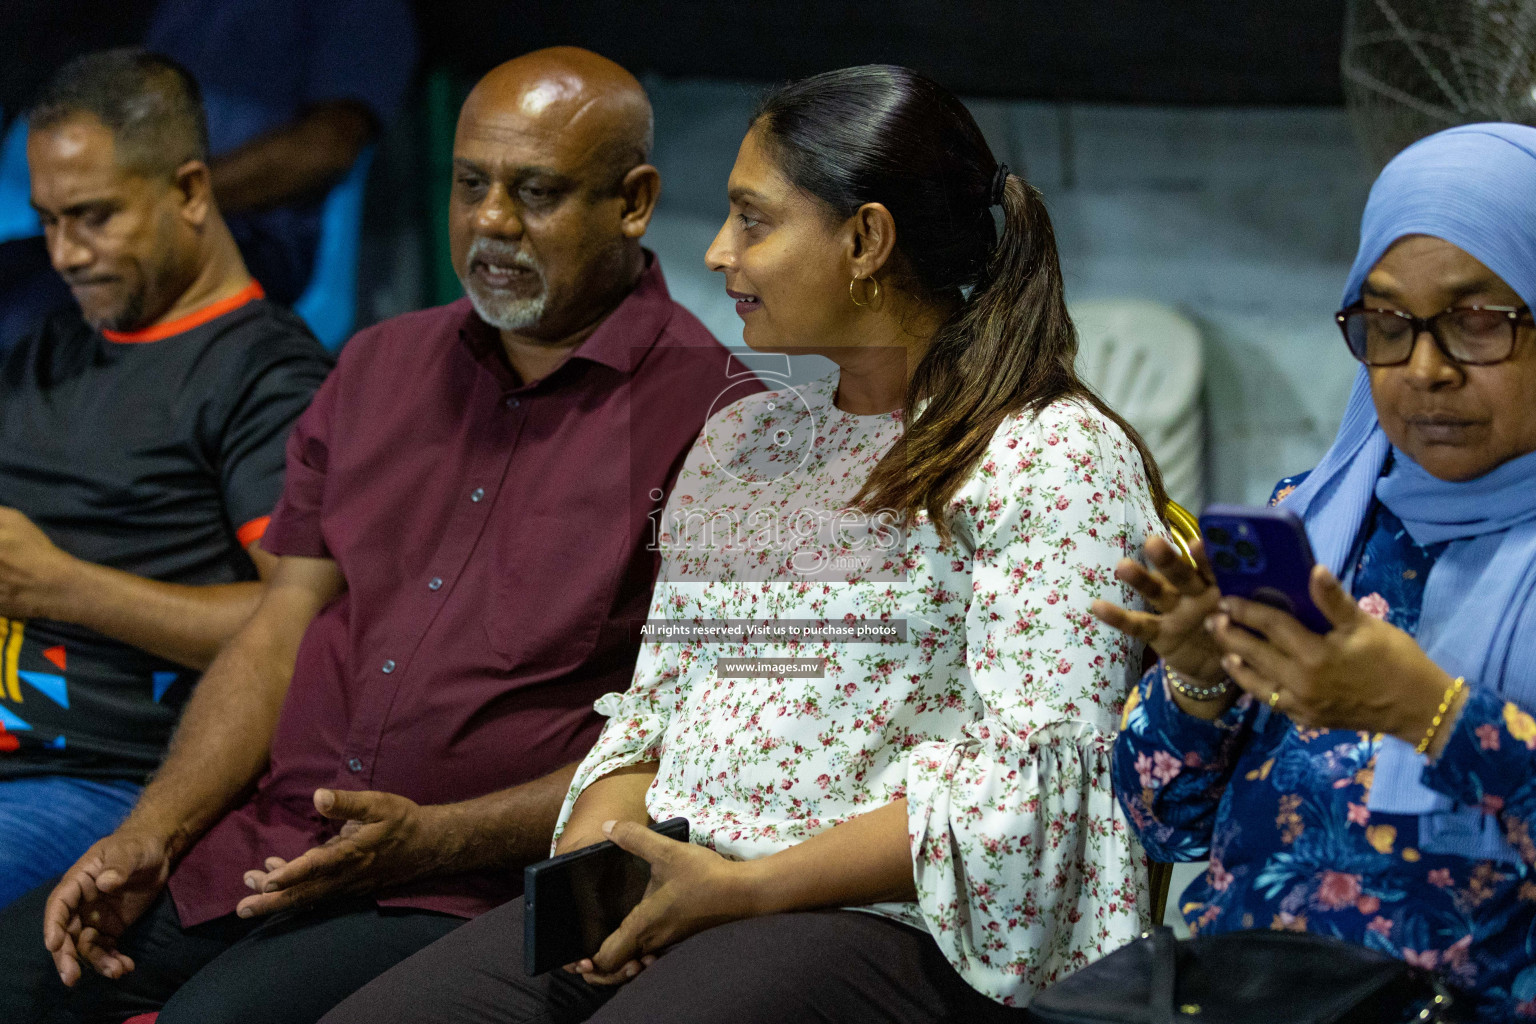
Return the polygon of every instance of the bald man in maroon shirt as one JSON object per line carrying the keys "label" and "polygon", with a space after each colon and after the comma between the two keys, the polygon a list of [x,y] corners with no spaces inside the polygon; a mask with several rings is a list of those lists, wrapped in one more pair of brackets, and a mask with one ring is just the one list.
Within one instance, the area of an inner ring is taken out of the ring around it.
{"label": "bald man in maroon shirt", "polygon": [[162,1008],[160,1021],[313,1021],[365,982],[467,919],[517,895],[521,864],[543,858],[572,769],[600,731],[593,699],[628,686],[655,567],[645,528],[715,400],[744,371],[690,314],[670,300],[655,258],[641,247],[660,186],[650,164],[651,108],[636,80],[616,65],[583,50],[555,49],[512,60],[482,79],[463,106],[455,141],[450,246],[468,298],[378,325],[355,337],[289,440],[286,487],[261,546],[281,559],[260,608],[208,671],[188,706],[166,762],[122,827],[92,848],[46,897],[26,897],[0,918],[0,1019],[87,1017]]}

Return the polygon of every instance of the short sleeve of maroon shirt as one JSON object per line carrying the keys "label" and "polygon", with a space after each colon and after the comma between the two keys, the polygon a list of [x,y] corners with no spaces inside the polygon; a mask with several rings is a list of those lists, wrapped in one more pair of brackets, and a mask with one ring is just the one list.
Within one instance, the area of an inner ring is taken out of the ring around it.
{"label": "short sleeve of maroon shirt", "polygon": [[[317,616],[303,638],[266,772],[255,793],[194,845],[172,876],[171,889],[185,927],[228,913],[246,893],[242,874],[272,855],[290,858],[336,833],[311,806],[316,787],[390,791],[424,804],[463,800],[532,780],[584,755],[603,724],[591,705],[599,695],[628,687],[655,571],[647,526],[718,396],[742,397],[744,368],[669,294],[653,258],[638,287],[565,363],[542,381],[519,387],[499,352],[499,340],[464,301],[387,321],[357,335],[288,440],[285,489],[261,545],[273,554],[333,558],[347,580],[347,590]],[[518,894],[520,871],[426,881],[382,896],[380,902],[472,916]]]}

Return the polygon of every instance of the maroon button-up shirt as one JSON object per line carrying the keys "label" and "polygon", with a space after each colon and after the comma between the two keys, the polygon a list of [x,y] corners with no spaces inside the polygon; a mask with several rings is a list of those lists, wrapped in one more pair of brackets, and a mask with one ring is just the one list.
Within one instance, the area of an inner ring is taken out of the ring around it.
{"label": "maroon button-up shirt", "polygon": [[[639,285],[566,362],[542,381],[521,386],[503,358],[496,333],[477,318],[467,300],[393,319],[357,334],[289,440],[285,490],[261,545],[272,554],[334,558],[348,589],[320,613],[305,634],[272,745],[270,766],[249,800],[229,813],[191,848],[169,879],[184,927],[229,913],[247,892],[241,876],[273,855],[290,859],[336,833],[310,802],[316,787],[389,791],[428,805],[463,800],[535,779],[585,754],[603,724],[591,702],[629,684],[656,567],[649,545],[649,522],[718,395],[742,395],[744,370],[690,313],[672,301],[653,257]],[[521,871],[434,879],[380,894],[379,903],[474,916],[520,892]]]}

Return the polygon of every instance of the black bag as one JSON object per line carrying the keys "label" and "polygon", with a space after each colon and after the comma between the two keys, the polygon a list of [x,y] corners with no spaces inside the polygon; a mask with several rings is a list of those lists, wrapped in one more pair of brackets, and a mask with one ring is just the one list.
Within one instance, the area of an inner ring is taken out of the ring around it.
{"label": "black bag", "polygon": [[1402,1022],[1455,1022],[1452,995],[1429,973],[1388,955],[1336,939],[1304,933],[1253,930],[1176,940],[1170,928],[1160,927],[1040,992],[1029,1006],[1031,1019],[1042,1024],[1349,1024],[1398,1024]]}

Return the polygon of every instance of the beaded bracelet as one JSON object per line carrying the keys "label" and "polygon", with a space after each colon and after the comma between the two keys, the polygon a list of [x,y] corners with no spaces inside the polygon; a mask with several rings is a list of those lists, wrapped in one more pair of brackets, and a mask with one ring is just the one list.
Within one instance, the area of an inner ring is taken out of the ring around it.
{"label": "beaded bracelet", "polygon": [[1162,667],[1166,678],[1173,689],[1182,695],[1199,702],[1207,702],[1218,698],[1228,693],[1232,686],[1231,680],[1225,678],[1216,684],[1208,687],[1201,687],[1191,684],[1180,676],[1164,662]]}
{"label": "beaded bracelet", "polygon": [[1415,749],[1416,755],[1424,755],[1432,744],[1443,719],[1463,687],[1465,682],[1464,677],[1457,677],[1447,689],[1440,705],[1423,737]]}

